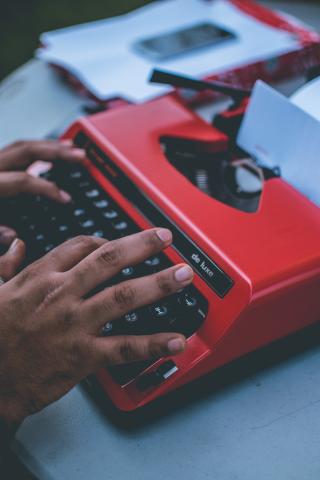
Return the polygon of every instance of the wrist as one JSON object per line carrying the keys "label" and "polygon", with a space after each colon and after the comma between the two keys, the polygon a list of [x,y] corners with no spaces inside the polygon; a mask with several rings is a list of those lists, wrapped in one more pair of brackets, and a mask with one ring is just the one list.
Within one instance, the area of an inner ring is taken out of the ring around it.
{"label": "wrist", "polygon": [[26,416],[22,412],[20,408],[15,408],[12,401],[7,405],[2,405],[0,401],[0,432],[1,438],[5,437],[11,439],[23,421]]}

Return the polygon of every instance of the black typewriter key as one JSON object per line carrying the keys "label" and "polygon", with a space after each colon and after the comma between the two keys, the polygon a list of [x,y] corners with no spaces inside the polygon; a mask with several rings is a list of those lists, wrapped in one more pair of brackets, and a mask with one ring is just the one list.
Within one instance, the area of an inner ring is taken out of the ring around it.
{"label": "black typewriter key", "polygon": [[148,325],[145,324],[145,318],[142,310],[131,312],[127,314],[121,319],[116,322],[117,326],[117,334],[122,335],[146,335],[154,332],[148,330]]}
{"label": "black typewriter key", "polygon": [[35,240],[38,242],[42,242],[45,241],[45,235],[40,233],[35,236]]}
{"label": "black typewriter key", "polygon": [[150,311],[153,316],[158,319],[160,319],[168,317],[169,312],[167,307],[163,304],[157,304],[150,307]]}
{"label": "black typewriter key", "polygon": [[46,172],[44,172],[39,176],[42,178],[49,181],[52,180],[52,171],[50,170]]}
{"label": "black typewriter key", "polygon": [[196,307],[198,303],[196,298],[195,297],[190,295],[187,293],[183,293],[178,296],[178,301],[180,305],[188,309],[192,309]]}
{"label": "black typewriter key", "polygon": [[92,190],[89,190],[85,192],[85,196],[89,199],[93,199],[99,197],[100,195],[100,194],[99,190],[95,189],[90,189]]}
{"label": "black typewriter key", "polygon": [[78,217],[84,216],[86,214],[86,210],[82,208],[75,208],[73,211],[73,216]]}
{"label": "black typewriter key", "polygon": [[107,336],[112,334],[113,332],[113,324],[111,322],[107,322],[103,327],[101,332],[103,336]]}
{"label": "black typewriter key", "polygon": [[109,205],[109,201],[105,199],[100,199],[102,200],[98,200],[94,202],[94,206],[99,209],[107,208]]}
{"label": "black typewriter key", "polygon": [[90,182],[87,180],[83,180],[81,181],[77,184],[77,186],[78,188],[83,190],[84,189],[90,189],[91,185],[92,186]]}
{"label": "black typewriter key", "polygon": [[31,220],[29,215],[25,214],[23,215],[22,215],[20,219],[21,221],[21,222],[25,223],[29,223],[30,221]]}
{"label": "black typewriter key", "polygon": [[92,233],[90,234],[93,236],[99,238],[105,238],[105,233],[101,230],[97,230]]}
{"label": "black typewriter key", "polygon": [[83,176],[83,172],[79,170],[77,170],[70,173],[70,178],[76,180],[81,179]]}
{"label": "black typewriter key", "polygon": [[112,209],[110,209],[103,212],[102,213],[105,218],[109,220],[112,220],[118,217],[119,215],[117,211]]}
{"label": "black typewriter key", "polygon": [[86,219],[88,220],[85,220],[81,222],[80,223],[80,227],[84,229],[90,229],[95,227],[96,226],[94,220],[90,219]]}
{"label": "black typewriter key", "polygon": [[126,324],[133,324],[139,321],[139,317],[138,313],[134,312],[130,312],[124,316],[124,320]]}
{"label": "black typewriter key", "polygon": [[120,221],[118,222],[113,222],[112,225],[114,229],[120,232],[122,232],[128,229],[129,224],[125,221]]}
{"label": "black typewriter key", "polygon": [[42,211],[43,212],[47,215],[50,210],[52,207],[52,202],[47,200],[48,199],[42,199],[41,204],[40,202],[40,207]]}
{"label": "black typewriter key", "polygon": [[68,225],[65,225],[63,224],[58,226],[58,230],[60,233],[64,233],[69,231],[69,229]]}
{"label": "black typewriter key", "polygon": [[161,262],[160,258],[158,257],[153,257],[149,259],[148,259],[144,262],[147,267],[149,267],[154,268],[159,266]]}
{"label": "black typewriter key", "polygon": [[146,315],[145,309],[138,309],[140,310],[130,312],[119,319],[115,322],[116,326],[116,334],[121,335],[146,335],[154,333],[154,322],[152,318],[150,320],[150,316]]}
{"label": "black typewriter key", "polygon": [[49,244],[45,246],[43,250],[44,250],[45,253],[47,253],[51,251],[54,247],[54,246],[53,244]]}
{"label": "black typewriter key", "polygon": [[123,269],[122,268],[121,275],[121,276],[126,278],[131,277],[133,276],[135,271],[134,272],[134,268],[130,266],[131,267],[127,267]]}

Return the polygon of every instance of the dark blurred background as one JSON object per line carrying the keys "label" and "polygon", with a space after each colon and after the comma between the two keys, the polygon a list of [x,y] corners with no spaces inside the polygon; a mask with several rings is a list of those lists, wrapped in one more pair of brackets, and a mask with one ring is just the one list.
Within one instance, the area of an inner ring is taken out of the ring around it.
{"label": "dark blurred background", "polygon": [[104,18],[125,13],[140,6],[150,3],[151,0],[85,0],[0,0],[0,80],[31,57],[37,45],[40,33],[51,30],[75,24]]}
{"label": "dark blurred background", "polygon": [[[118,0],[114,1],[102,0],[8,0],[0,0],[0,80],[24,62],[31,58],[36,47],[40,33],[51,30],[75,24],[121,14],[143,5],[151,2],[151,0]],[[314,0],[315,4],[320,0]],[[291,0],[294,4],[295,0]]]}

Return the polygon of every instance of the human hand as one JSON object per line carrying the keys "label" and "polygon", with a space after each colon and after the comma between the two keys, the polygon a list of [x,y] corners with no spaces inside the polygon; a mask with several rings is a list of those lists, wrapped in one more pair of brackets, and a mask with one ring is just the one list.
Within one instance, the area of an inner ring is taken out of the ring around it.
{"label": "human hand", "polygon": [[17,142],[6,147],[0,151],[0,197],[12,197],[21,193],[25,193],[44,196],[61,203],[68,203],[71,199],[70,195],[66,192],[58,188],[54,183],[41,178],[35,177],[29,174],[25,171],[30,165],[36,161],[40,160],[48,162],[61,161],[72,163],[85,161],[85,151],[74,147],[71,140],[64,140],[62,141],[27,141]]}
{"label": "human hand", "polygon": [[103,337],[100,332],[106,323],[114,321],[131,311],[154,302],[163,297],[172,294],[191,283],[193,275],[192,269],[186,265],[177,265],[156,274],[124,282],[108,288],[94,295],[88,296],[97,286],[112,278],[124,268],[141,262],[169,246],[172,240],[171,232],[164,229],[154,229],[110,242],[92,237],[78,237],[63,244],[18,274],[11,280],[0,287],[0,358],[0,416],[10,425],[19,424],[27,416],[40,410],[66,393],[82,379],[100,367],[177,354],[185,349],[185,339],[181,334],[163,333],[147,336],[123,336]]}

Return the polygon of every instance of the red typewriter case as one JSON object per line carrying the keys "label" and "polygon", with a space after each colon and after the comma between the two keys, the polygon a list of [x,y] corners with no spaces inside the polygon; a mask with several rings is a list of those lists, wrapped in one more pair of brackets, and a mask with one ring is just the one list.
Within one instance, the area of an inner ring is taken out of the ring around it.
{"label": "red typewriter case", "polygon": [[[100,370],[95,376],[102,388],[120,410],[133,410],[241,356],[319,321],[320,317],[320,213],[317,207],[282,179],[278,172],[254,167],[234,145],[234,131],[228,136],[228,121],[224,120],[224,132],[206,122],[171,95],[144,104],[123,107],[81,119],[71,127],[65,135],[87,151],[88,171],[137,228],[142,229],[157,226],[170,228],[174,238],[173,245],[164,252],[169,263],[187,262],[194,269],[195,275],[192,290],[174,300],[176,304],[157,305],[147,320],[149,327],[155,321],[164,321],[163,325],[172,330],[178,325],[188,338],[185,352],[172,358]],[[251,176],[250,188],[246,190],[236,181],[239,173]],[[170,328],[165,318],[171,307]]]}

